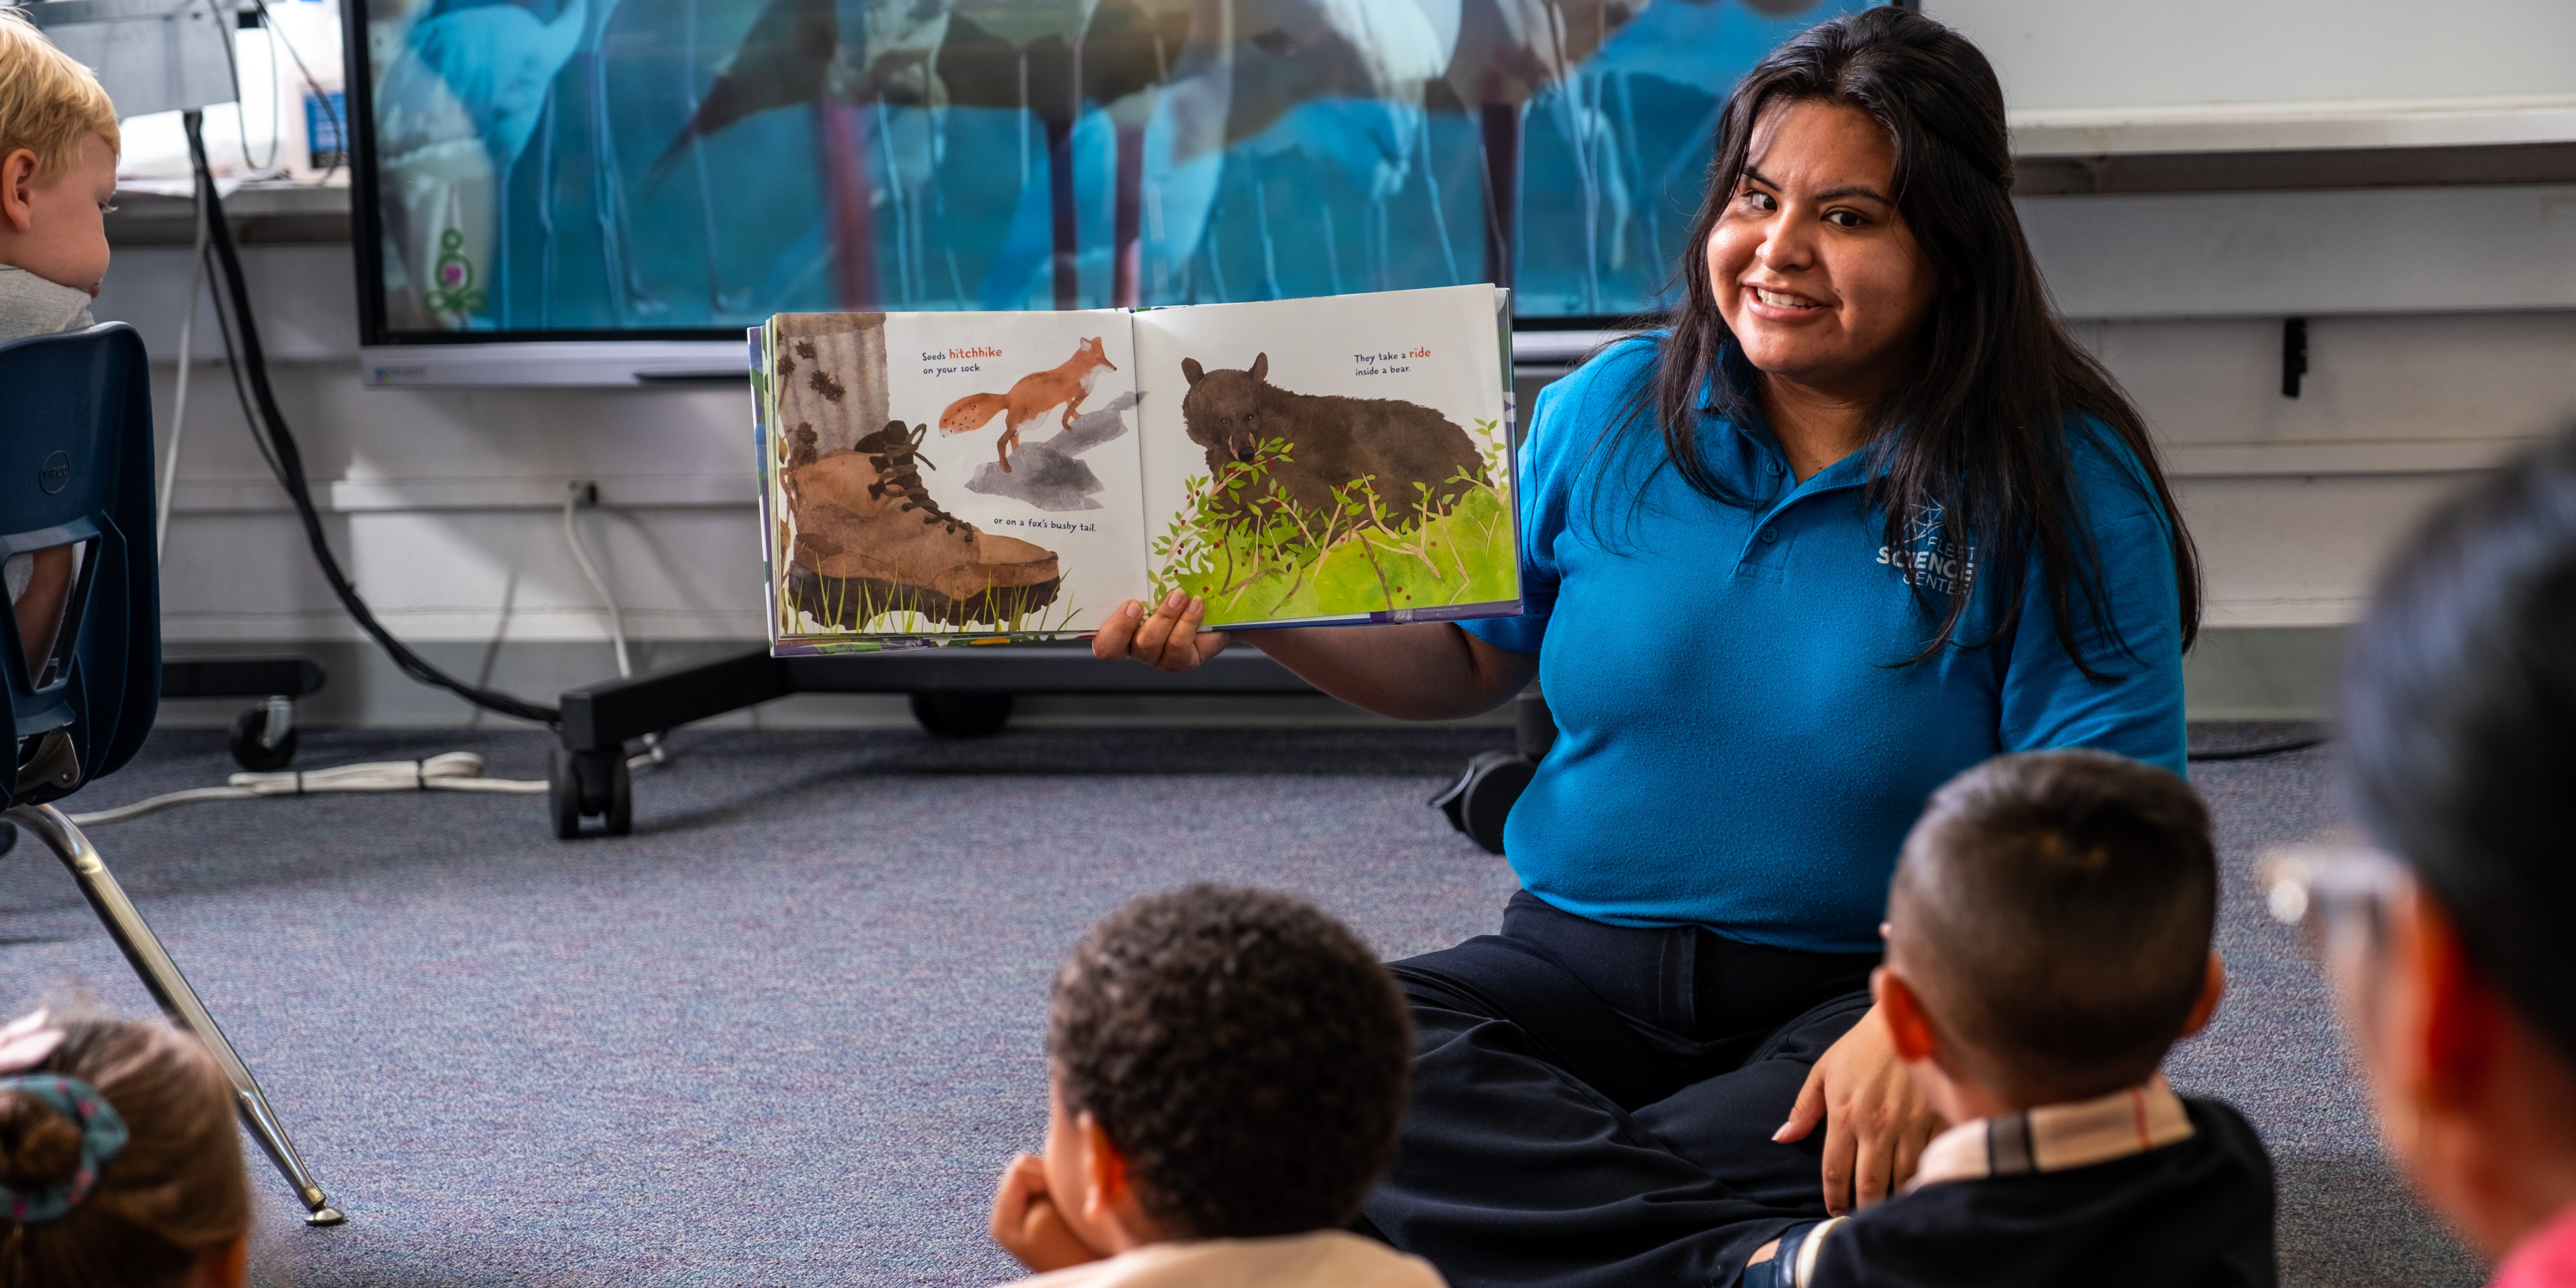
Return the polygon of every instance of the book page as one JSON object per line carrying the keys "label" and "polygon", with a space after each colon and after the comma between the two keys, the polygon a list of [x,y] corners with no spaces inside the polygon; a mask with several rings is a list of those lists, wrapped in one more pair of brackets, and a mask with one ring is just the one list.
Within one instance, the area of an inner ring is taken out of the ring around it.
{"label": "book page", "polygon": [[884,637],[1031,636],[1086,632],[1146,586],[1130,315],[1103,310],[1054,313],[789,314],[772,319],[755,394],[763,400],[774,652],[799,652]]}
{"label": "book page", "polygon": [[1395,621],[1513,615],[1519,611],[1519,562],[1509,443],[1510,409],[1494,287],[1465,287],[1164,309],[1137,314],[1135,346],[1143,404],[1144,486],[1153,595],[1179,588],[1207,600],[1210,627],[1362,620]]}

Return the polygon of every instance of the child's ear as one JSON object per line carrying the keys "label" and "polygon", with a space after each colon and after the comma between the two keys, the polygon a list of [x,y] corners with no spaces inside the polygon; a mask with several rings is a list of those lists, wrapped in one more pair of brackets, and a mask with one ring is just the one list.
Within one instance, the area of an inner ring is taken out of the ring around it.
{"label": "child's ear", "polygon": [[1093,1114],[1085,1110],[1077,1119],[1076,1129],[1083,1143],[1089,1187],[1083,1205],[1083,1216],[1095,1223],[1108,1220],[1112,1212],[1128,1194],[1129,1186],[1126,1160]]}
{"label": "child's ear", "polygon": [[19,148],[0,158],[0,221],[12,231],[22,234],[32,231],[32,192],[39,159],[31,149]]}
{"label": "child's ear", "polygon": [[2200,1032],[2213,1018],[2225,990],[2226,972],[2222,958],[2213,948],[2208,955],[2205,977],[2199,994],[2194,1003],[2179,1037],[2188,1038]]}
{"label": "child's ear", "polygon": [[1902,977],[1883,965],[1872,972],[1871,983],[1874,1000],[1888,1028],[1896,1052],[1901,1059],[1912,1062],[1932,1059],[1937,1044],[1934,1031],[1915,993]]}

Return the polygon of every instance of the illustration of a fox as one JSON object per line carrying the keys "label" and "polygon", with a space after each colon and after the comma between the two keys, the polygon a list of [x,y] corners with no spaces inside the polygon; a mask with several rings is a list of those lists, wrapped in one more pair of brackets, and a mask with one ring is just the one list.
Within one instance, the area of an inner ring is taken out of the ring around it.
{"label": "illustration of a fox", "polygon": [[958,434],[982,428],[996,415],[1007,412],[1004,430],[996,447],[1001,470],[1011,472],[1010,452],[1019,445],[1023,427],[1050,409],[1062,406],[1061,426],[1068,431],[1102,370],[1116,371],[1117,367],[1106,358],[1101,336],[1083,340],[1072,357],[1053,369],[1024,376],[1014,383],[1008,394],[982,393],[962,397],[943,410],[938,423],[943,434]]}

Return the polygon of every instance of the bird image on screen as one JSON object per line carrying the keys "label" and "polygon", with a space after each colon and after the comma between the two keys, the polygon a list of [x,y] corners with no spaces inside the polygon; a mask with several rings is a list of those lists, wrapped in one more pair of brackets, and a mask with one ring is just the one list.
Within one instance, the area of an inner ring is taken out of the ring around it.
{"label": "bird image on screen", "polygon": [[1521,318],[1612,318],[1663,303],[1729,86],[1762,53],[1805,26],[1870,0],[757,0],[363,0],[364,40],[351,95],[369,344],[461,339],[724,339],[779,312],[1063,309],[1257,301],[1494,281],[1513,285]]}

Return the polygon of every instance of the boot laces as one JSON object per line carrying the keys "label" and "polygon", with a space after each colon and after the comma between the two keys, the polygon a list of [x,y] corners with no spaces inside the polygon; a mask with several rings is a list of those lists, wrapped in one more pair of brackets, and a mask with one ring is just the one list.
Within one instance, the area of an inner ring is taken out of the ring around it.
{"label": "boot laces", "polygon": [[880,480],[869,485],[871,499],[883,499],[889,491],[896,493],[898,506],[905,511],[921,510],[923,524],[944,524],[950,534],[972,534],[971,526],[945,511],[926,491],[918,470],[937,466],[918,454],[927,432],[927,423],[907,432],[899,420],[860,440],[855,449],[867,455]]}

